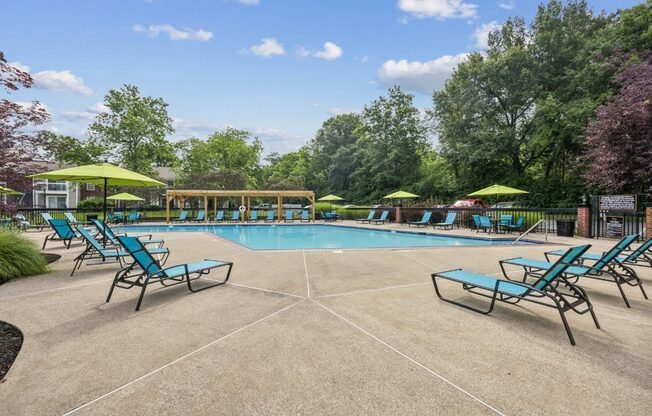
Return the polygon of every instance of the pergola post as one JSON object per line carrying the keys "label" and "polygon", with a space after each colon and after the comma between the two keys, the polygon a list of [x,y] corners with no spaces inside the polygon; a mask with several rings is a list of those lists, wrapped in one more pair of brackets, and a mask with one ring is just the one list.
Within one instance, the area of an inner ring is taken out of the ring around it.
{"label": "pergola post", "polygon": [[168,196],[166,193],[166,223],[170,224],[170,203],[174,198],[174,196]]}
{"label": "pergola post", "polygon": [[314,193],[312,196],[308,196],[308,198],[311,203],[311,217],[313,222],[315,222],[315,198]]}
{"label": "pergola post", "polygon": [[282,215],[282,197],[280,193],[279,193],[277,197],[277,220],[280,224],[281,221]]}
{"label": "pergola post", "polygon": [[208,209],[208,199],[206,195],[204,195],[204,212],[205,210],[204,222],[207,223],[208,221],[209,216]]}
{"label": "pergola post", "polygon": [[213,218],[215,219],[217,216],[217,196],[214,196],[213,200],[214,208],[214,214]]}
{"label": "pergola post", "polygon": [[[245,208],[246,208],[245,203],[245,198],[243,194],[241,197],[241,206],[245,206]],[[245,210],[242,214],[241,221],[244,221],[244,219],[247,213],[247,209],[246,209]]]}

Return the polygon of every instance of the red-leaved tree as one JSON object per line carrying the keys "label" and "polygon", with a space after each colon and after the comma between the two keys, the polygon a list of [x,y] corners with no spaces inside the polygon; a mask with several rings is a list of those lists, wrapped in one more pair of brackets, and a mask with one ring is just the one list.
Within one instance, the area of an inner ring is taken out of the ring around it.
{"label": "red-leaved tree", "polygon": [[627,65],[617,77],[621,86],[619,92],[607,103],[596,110],[596,119],[591,122],[587,129],[587,150],[584,160],[589,163],[586,175],[587,182],[602,190],[615,193],[622,192],[649,193],[652,189],[652,56],[648,55],[642,62]]}
{"label": "red-leaved tree", "polygon": [[[0,182],[6,182],[8,187],[17,188],[27,190],[31,188],[31,180],[25,176],[35,172],[34,167],[25,163],[33,159],[38,150],[40,142],[39,135],[34,128],[47,122],[50,116],[43,106],[37,101],[33,101],[28,105],[12,102],[2,96],[0,100]],[[22,88],[30,88],[33,84],[33,80],[29,73],[9,64],[0,50],[0,91],[4,91],[7,95]]]}

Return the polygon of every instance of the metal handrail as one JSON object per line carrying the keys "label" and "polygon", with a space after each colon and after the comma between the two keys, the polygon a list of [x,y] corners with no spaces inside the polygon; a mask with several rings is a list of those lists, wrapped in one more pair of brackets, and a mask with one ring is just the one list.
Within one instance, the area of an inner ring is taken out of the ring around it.
{"label": "metal handrail", "polygon": [[548,241],[548,227],[547,220],[543,219],[542,219],[538,221],[531,227],[523,233],[516,239],[512,242],[512,245],[516,244],[519,240],[525,236],[538,226],[539,224],[543,222],[544,224],[545,241]]}

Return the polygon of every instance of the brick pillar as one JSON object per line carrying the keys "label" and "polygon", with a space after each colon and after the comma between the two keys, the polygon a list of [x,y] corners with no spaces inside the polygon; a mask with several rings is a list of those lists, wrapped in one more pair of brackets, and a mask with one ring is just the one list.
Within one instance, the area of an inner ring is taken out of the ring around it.
{"label": "brick pillar", "polygon": [[591,231],[591,208],[590,204],[582,204],[577,206],[577,235],[581,237],[588,238],[592,238]]}
{"label": "brick pillar", "polygon": [[401,222],[401,207],[399,204],[395,209],[395,222],[398,224],[402,223]]}
{"label": "brick pillar", "polygon": [[646,205],[645,214],[646,212],[646,237],[651,237],[652,235],[652,203]]}

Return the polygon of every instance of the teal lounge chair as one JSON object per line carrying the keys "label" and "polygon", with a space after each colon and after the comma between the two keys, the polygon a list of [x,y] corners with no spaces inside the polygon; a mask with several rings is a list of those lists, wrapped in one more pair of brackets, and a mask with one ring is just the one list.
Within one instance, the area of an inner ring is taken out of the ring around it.
{"label": "teal lounge chair", "polygon": [[[125,233],[120,233],[116,234],[112,229],[112,228],[107,225],[103,221],[98,219],[93,219],[95,220],[91,220],[92,223],[98,231],[98,235],[100,235],[110,244],[114,246],[119,246],[120,244],[117,238],[118,235],[128,235]],[[133,234],[130,235],[143,240],[140,240],[146,245],[152,244],[161,247],[165,244],[163,239],[152,239],[152,234],[139,234],[137,235]]]}
{"label": "teal lounge chair", "polygon": [[139,222],[140,216],[141,215],[137,212],[130,212],[125,222],[127,223],[131,223],[133,224]]}
{"label": "teal lounge chair", "polygon": [[[622,255],[617,256],[615,259],[617,262],[625,264],[629,266],[633,266],[652,267],[652,256],[649,255],[652,251],[652,237],[644,242],[631,252],[626,253],[627,248],[623,250]],[[600,254],[596,253],[584,253],[580,259],[580,264],[584,263],[584,261],[589,260],[597,261],[604,256],[604,253]],[[551,256],[559,256],[564,250],[555,250],[544,253],[548,262]]]}
{"label": "teal lounge chair", "polygon": [[235,210],[231,212],[231,216],[229,220],[229,222],[239,222],[240,220],[240,212],[239,210]]}
{"label": "teal lounge chair", "polygon": [[293,215],[293,211],[291,210],[286,210],[285,213],[284,222],[293,222],[294,220]]}
{"label": "teal lounge chair", "polygon": [[[103,261],[110,259],[117,259],[122,267],[125,265],[124,259],[129,257],[129,253],[116,246],[108,248],[103,247],[101,243],[87,230],[78,225],[77,231],[86,244],[85,250],[78,256],[74,259],[75,263],[71,273],[72,277],[77,269],[78,271],[85,260],[101,259]],[[159,263],[164,264],[169,256],[169,249],[160,247],[158,248],[148,248],[147,250],[150,254],[162,256]]]}
{"label": "teal lounge chair", "polygon": [[224,211],[222,210],[218,210],[214,219],[212,220],[215,222],[216,222],[220,223],[224,221]]}
{"label": "teal lounge chair", "polygon": [[388,219],[389,211],[385,211],[387,210],[383,211],[382,210],[381,216],[377,219],[373,219],[369,222],[376,224],[376,225],[380,224],[384,224]]}
{"label": "teal lounge chair", "polygon": [[274,211],[270,210],[269,209],[266,213],[265,223],[266,222],[274,222],[275,220],[275,215]]}
{"label": "teal lounge chair", "polygon": [[423,215],[421,219],[421,220],[414,222],[408,222],[408,226],[410,226],[414,225],[417,227],[427,227],[429,224],[432,213],[431,211],[425,211]]}
{"label": "teal lounge chair", "polygon": [[367,217],[362,219],[358,219],[357,218],[356,223],[369,223],[373,220],[375,216],[376,210],[370,210]]}
{"label": "teal lounge chair", "polygon": [[[74,226],[81,224],[87,225],[89,223],[82,221],[78,221],[76,217],[71,213],[69,212],[65,212],[64,214],[66,218],[69,223],[70,224]],[[111,213],[107,213],[107,215],[112,215]],[[111,222],[110,219],[109,222]]]}
{"label": "teal lounge chair", "polygon": [[203,210],[199,210],[196,217],[195,218],[190,220],[192,222],[203,222],[205,219],[206,214],[205,210],[201,209]]}
{"label": "teal lounge chair", "polygon": [[312,221],[310,217],[309,212],[308,210],[303,210],[301,214],[300,221],[303,222],[308,222]]}
{"label": "teal lounge chair", "polygon": [[[199,262],[183,264],[165,268],[150,254],[138,238],[119,236],[119,241],[134,260],[133,264],[124,268],[117,273],[107,296],[106,302],[109,302],[113,292],[116,287],[128,289],[136,286],[142,288],[136,305],[136,312],[140,309],[147,285],[154,283],[160,283],[164,286],[171,286],[186,283],[190,292],[197,292],[224,284],[228,281],[233,266],[233,262],[207,259]],[[198,288],[194,288],[192,282],[209,273],[214,269],[228,266],[224,280]],[[140,269],[134,269],[137,263]]]}
{"label": "teal lounge chair", "polygon": [[449,211],[444,221],[445,222],[437,223],[433,224],[433,228],[436,229],[437,227],[441,227],[445,229],[449,227],[452,229],[456,218],[457,212],[451,212]]}
{"label": "teal lounge chair", "polygon": [[50,226],[54,231],[53,233],[46,236],[43,244],[42,249],[45,249],[46,245],[48,241],[62,241],[67,249],[69,249],[71,244],[72,240],[78,238],[78,236],[65,219],[49,219],[48,222]]}
{"label": "teal lounge chair", "polygon": [[248,220],[247,218],[247,222],[258,222],[258,212],[257,210],[253,210],[250,214]]}
{"label": "teal lounge chair", "polygon": [[187,221],[188,211],[184,210],[182,210],[178,218],[173,219],[172,222],[185,222]]}
{"label": "teal lounge chair", "polygon": [[[581,277],[591,278],[599,280],[613,282],[617,285],[624,302],[629,309],[631,306],[623,290],[622,285],[625,284],[633,287],[638,286],[642,293],[645,299],[647,299],[647,295],[643,287],[642,282],[635,271],[630,267],[618,261],[617,257],[639,237],[636,233],[625,237],[618,242],[614,247],[605,253],[591,265],[583,264],[568,267],[564,272],[566,279],[572,278],[576,282]],[[504,267],[505,264],[514,265],[522,267],[524,271],[523,278],[524,283],[529,276],[537,278],[554,266],[551,262],[524,258],[519,257],[500,261],[501,268],[505,276],[508,277]],[[580,255],[573,261],[581,259]]]}
{"label": "teal lounge chair", "polygon": [[338,217],[336,213],[335,214],[332,212],[326,212],[320,211],[321,216],[324,221],[337,221]]}
{"label": "teal lounge chair", "polygon": [[114,221],[115,223],[119,223],[124,222],[124,217],[125,219],[123,212],[114,212]]}
{"label": "teal lounge chair", "polygon": [[[571,344],[575,346],[575,341],[565,315],[570,310],[579,314],[590,313],[595,325],[598,330],[600,327],[592,305],[584,289],[565,280],[563,274],[576,259],[588,249],[591,245],[584,245],[569,249],[563,256],[531,284],[500,279],[490,276],[469,272],[459,269],[436,273],[431,275],[436,295],[443,301],[483,314],[492,313],[496,300],[510,304],[516,304],[522,300],[557,309]],[[443,279],[461,284],[463,289],[470,293],[492,299],[487,310],[482,310],[473,306],[451,299],[443,297],[437,282],[437,278]]]}
{"label": "teal lounge chair", "polygon": [[43,231],[46,226],[50,227],[49,221],[53,219],[51,215],[49,213],[41,212],[40,214],[43,220],[43,222],[41,223],[39,231]]}
{"label": "teal lounge chair", "polygon": [[488,217],[484,215],[472,215],[473,220],[476,228],[476,233],[482,230],[486,232],[491,233],[492,228],[493,230],[493,225]]}

